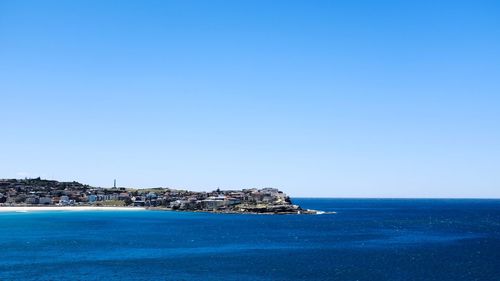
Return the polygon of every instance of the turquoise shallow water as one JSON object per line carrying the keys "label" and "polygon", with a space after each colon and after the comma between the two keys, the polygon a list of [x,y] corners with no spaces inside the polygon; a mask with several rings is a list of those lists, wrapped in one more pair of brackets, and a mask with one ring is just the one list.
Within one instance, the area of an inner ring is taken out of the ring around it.
{"label": "turquoise shallow water", "polygon": [[295,215],[274,216],[264,215],[232,215],[152,211],[134,212],[63,212],[0,213],[0,280],[280,280],[485,280],[500,281],[500,200],[469,200],[295,199],[302,207],[339,212],[334,215],[299,216]]}

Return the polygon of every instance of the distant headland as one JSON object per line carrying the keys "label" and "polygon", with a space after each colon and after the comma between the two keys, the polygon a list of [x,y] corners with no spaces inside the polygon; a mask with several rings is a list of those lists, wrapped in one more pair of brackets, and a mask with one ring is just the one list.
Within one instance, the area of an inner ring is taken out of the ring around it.
{"label": "distant headland", "polygon": [[24,179],[0,179],[0,207],[40,207],[46,210],[50,207],[62,207],[66,210],[72,207],[85,207],[84,209],[112,207],[145,208],[155,210],[190,211],[225,213],[279,214],[317,214],[322,212],[314,210],[304,209],[297,205],[293,204],[289,196],[275,188],[257,188],[237,190],[216,190],[208,192],[201,192],[160,187],[156,188],[136,188],[116,187],[116,180],[113,188],[94,187],[74,181],[70,182],[62,182],[37,178]]}

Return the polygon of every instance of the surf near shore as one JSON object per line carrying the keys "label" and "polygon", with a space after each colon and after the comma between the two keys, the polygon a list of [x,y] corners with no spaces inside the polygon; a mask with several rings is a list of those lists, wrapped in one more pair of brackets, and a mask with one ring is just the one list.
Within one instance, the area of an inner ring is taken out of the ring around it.
{"label": "surf near shore", "polygon": [[38,207],[32,206],[14,206],[16,207],[9,206],[0,207],[0,212],[21,212],[44,211],[137,211],[146,210],[145,208],[135,207],[104,207],[82,206],[42,206]]}

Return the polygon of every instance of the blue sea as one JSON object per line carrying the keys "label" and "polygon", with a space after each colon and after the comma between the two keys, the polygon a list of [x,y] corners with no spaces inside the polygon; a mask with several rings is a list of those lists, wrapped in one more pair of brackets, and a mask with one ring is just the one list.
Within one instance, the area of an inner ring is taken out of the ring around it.
{"label": "blue sea", "polygon": [[240,215],[155,211],[76,211],[9,213],[0,213],[0,280],[275,280],[427,280],[452,281],[469,280],[500,281],[500,200],[427,200],[373,199],[299,199],[293,201],[307,208],[338,212],[324,215]]}

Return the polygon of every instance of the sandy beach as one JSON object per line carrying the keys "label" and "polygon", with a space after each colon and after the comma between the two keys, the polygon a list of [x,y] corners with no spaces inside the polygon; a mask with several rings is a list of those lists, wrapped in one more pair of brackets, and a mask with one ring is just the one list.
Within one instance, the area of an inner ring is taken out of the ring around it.
{"label": "sandy beach", "polygon": [[6,206],[7,207],[0,206],[0,212],[21,212],[44,211],[138,211],[145,210],[145,208],[135,207],[134,208],[128,207],[104,207],[82,206],[43,206],[39,207],[33,206],[25,206],[27,207],[21,206],[16,207]]}

